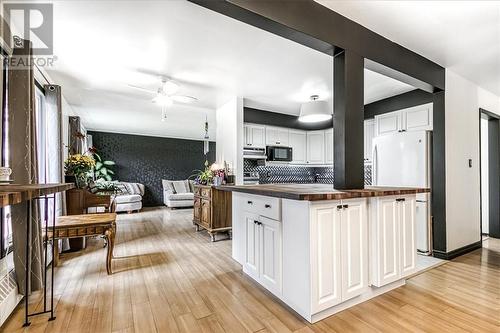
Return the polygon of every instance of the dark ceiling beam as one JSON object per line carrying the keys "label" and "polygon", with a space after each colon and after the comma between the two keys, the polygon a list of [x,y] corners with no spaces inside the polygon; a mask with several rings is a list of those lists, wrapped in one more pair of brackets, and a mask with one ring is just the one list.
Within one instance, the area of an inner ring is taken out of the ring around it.
{"label": "dark ceiling beam", "polygon": [[246,0],[188,0],[194,3],[273,33],[328,54],[337,53],[343,49],[350,50],[361,56],[417,79],[430,85],[437,91],[445,89],[445,75],[444,68],[426,58],[387,39],[312,0],[277,1],[273,0],[262,1]]}

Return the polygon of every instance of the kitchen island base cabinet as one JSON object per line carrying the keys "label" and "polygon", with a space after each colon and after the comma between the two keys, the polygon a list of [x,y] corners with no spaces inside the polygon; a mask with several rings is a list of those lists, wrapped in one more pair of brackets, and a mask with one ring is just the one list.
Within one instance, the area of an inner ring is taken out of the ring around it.
{"label": "kitchen island base cabinet", "polygon": [[[233,192],[233,258],[243,265],[243,271],[268,290],[308,321],[312,323],[405,284],[404,277],[414,271],[416,251],[414,240],[414,226],[415,196],[366,198],[319,201],[296,200]],[[380,269],[380,251],[376,250],[374,243],[379,244],[381,229],[386,249],[385,258],[386,268]],[[381,271],[387,275],[386,281],[377,285],[370,285],[370,276]],[[374,265],[371,260],[374,256],[379,256]],[[372,226],[383,226],[380,230]]]}

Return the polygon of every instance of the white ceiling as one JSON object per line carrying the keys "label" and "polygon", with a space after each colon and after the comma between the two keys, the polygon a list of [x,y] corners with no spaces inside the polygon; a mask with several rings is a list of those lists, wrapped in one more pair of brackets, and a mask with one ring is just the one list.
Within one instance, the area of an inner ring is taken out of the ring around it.
{"label": "white ceiling", "polygon": [[[54,1],[54,53],[58,58],[53,69],[48,70],[54,81],[62,86],[64,95],[88,128],[96,130],[202,139],[205,117],[209,118],[211,139],[215,138],[215,120],[214,109],[235,95],[244,97],[247,106],[291,114],[298,114],[300,103],[308,100],[310,95],[319,94],[322,99],[331,99],[333,65],[331,57],[308,48],[185,1]],[[182,84],[179,93],[197,97],[198,101],[190,106],[176,104],[168,110],[168,120],[161,123],[161,109],[151,102],[151,95],[126,86],[132,84],[154,89],[158,87],[158,74],[167,75]],[[410,86],[373,72],[365,71],[365,99],[367,103],[414,89]]]}
{"label": "white ceiling", "polygon": [[399,44],[422,55],[439,64],[452,70],[480,86],[500,96],[500,1],[352,1],[330,0],[315,0],[318,2]]}

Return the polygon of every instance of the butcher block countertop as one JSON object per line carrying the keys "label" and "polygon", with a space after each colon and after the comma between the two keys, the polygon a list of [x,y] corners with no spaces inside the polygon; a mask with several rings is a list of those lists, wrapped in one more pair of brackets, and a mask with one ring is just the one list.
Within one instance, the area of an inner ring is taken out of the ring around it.
{"label": "butcher block countertop", "polygon": [[398,195],[408,195],[420,193],[428,193],[431,189],[424,188],[381,187],[368,186],[364,189],[354,190],[334,190],[332,185],[328,184],[262,184],[258,185],[221,186],[217,189],[228,191],[241,192],[251,194],[274,197],[296,200],[314,201],[327,200],[338,200],[355,198],[374,197]]}

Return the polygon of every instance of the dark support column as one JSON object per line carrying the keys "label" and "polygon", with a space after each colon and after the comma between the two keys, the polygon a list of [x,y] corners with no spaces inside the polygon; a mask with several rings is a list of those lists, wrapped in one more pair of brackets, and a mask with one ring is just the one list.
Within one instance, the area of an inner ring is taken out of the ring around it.
{"label": "dark support column", "polygon": [[488,190],[489,194],[489,236],[496,238],[500,238],[500,133],[499,135],[500,125],[499,119],[493,118],[488,119],[488,172],[489,186]]}
{"label": "dark support column", "polygon": [[432,147],[433,145],[432,157],[433,161],[432,166],[432,192],[431,194],[433,223],[432,226],[433,250],[435,250],[435,257],[447,252],[446,226],[446,190],[445,147],[445,91],[433,93],[433,138]]}
{"label": "dark support column", "polygon": [[334,185],[336,189],[360,189],[364,188],[364,129],[363,123],[364,119],[364,57],[347,50],[337,54],[334,58],[334,173]]}

